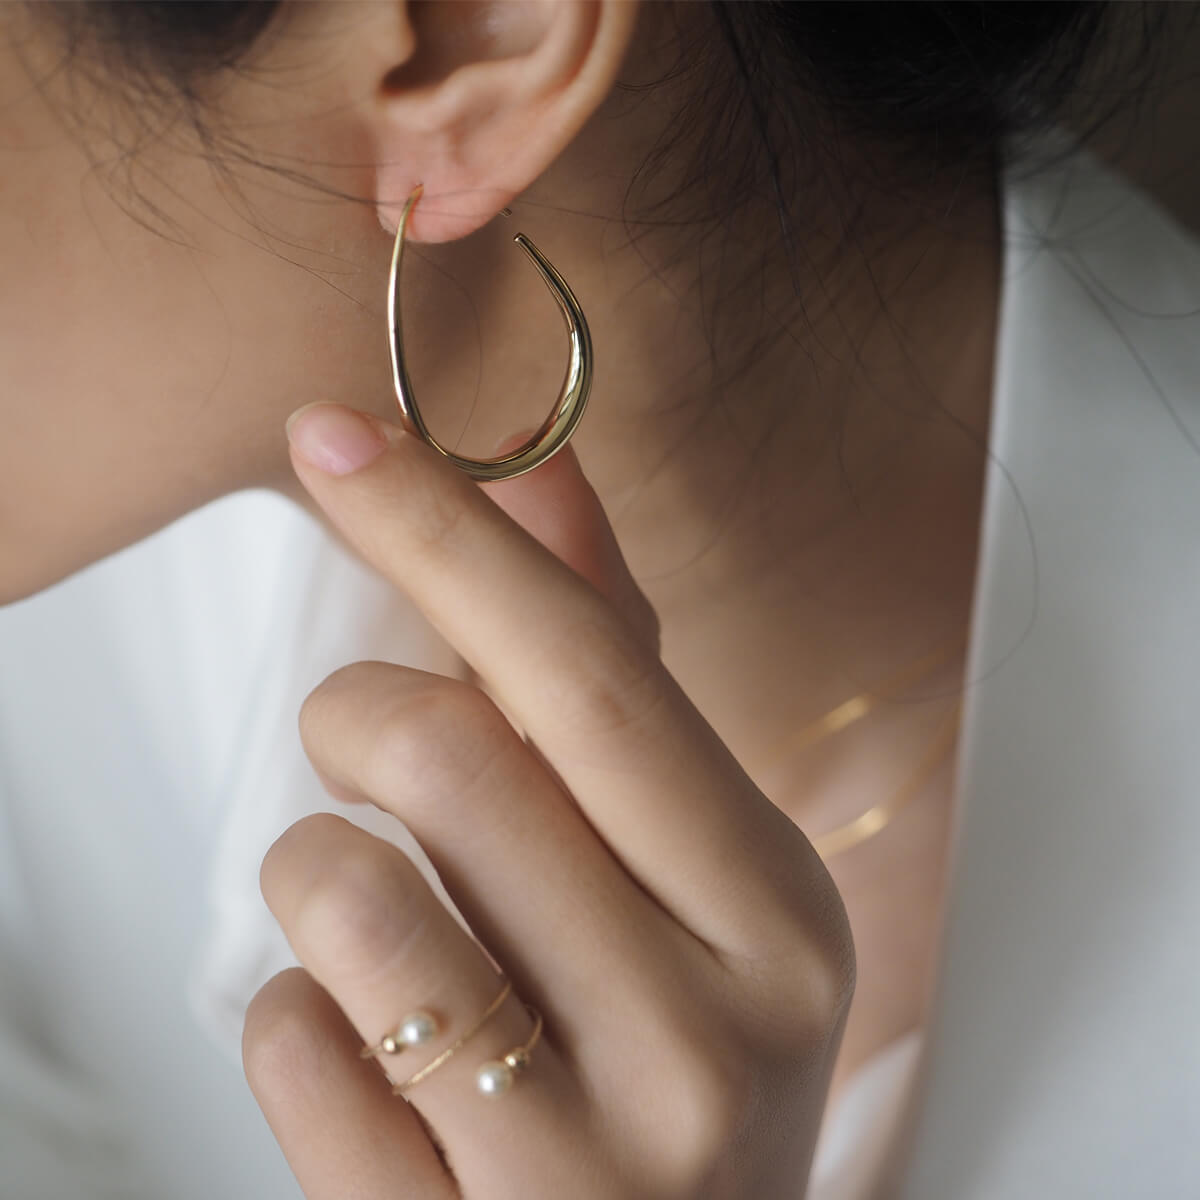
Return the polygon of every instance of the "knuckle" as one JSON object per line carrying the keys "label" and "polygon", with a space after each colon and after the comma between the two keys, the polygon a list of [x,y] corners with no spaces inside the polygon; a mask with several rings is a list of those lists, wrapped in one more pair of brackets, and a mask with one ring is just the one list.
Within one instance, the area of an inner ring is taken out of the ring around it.
{"label": "knuckle", "polygon": [[823,1045],[834,1031],[840,1027],[850,1007],[856,985],[856,963],[853,941],[847,929],[844,935],[827,930],[813,931],[811,927],[804,935],[793,942],[793,951],[787,958],[791,968],[787,979],[775,994],[773,1010],[783,1027],[782,1045],[805,1050]]}
{"label": "knuckle", "polygon": [[416,694],[397,697],[379,716],[379,735],[373,739],[365,766],[367,778],[381,794],[416,802],[443,802],[466,795],[479,780],[490,775],[496,763],[520,742],[501,711],[478,689],[449,680]]}
{"label": "knuckle", "polygon": [[823,878],[807,875],[799,895],[790,893],[766,911],[752,949],[722,953],[721,958],[742,982],[748,1029],[753,1029],[755,1038],[773,1053],[803,1056],[819,1050],[842,1025],[854,995],[857,971],[854,938],[841,896],[827,874]]}
{"label": "knuckle", "polygon": [[799,1010],[809,1015],[808,1023],[814,1032],[826,1034],[841,1022],[849,1008],[855,989],[857,974],[856,952],[850,924],[840,895],[831,884],[822,910],[815,917],[810,908],[803,948],[805,969],[798,973],[805,993],[803,1007]]}
{"label": "knuckle", "polygon": [[649,654],[644,644],[624,624],[600,613],[572,623],[546,650],[560,666],[550,677],[569,681],[547,697],[547,707],[558,712],[561,725],[573,733],[586,737],[626,731],[638,727],[665,699],[660,662]]}
{"label": "knuckle", "polygon": [[367,979],[387,968],[408,951],[425,926],[428,913],[415,871],[400,855],[382,844],[351,848],[331,858],[316,873],[294,916],[295,934],[314,962],[320,962],[321,974],[332,974],[340,978]]}
{"label": "knuckle", "polygon": [[[438,481],[431,486],[428,479],[429,463],[422,461],[412,461],[397,474],[413,485],[405,487],[402,502],[405,518],[402,525],[408,552],[441,555],[459,539],[464,520],[469,511],[468,498],[461,486],[454,486],[459,481]],[[423,447],[414,439],[400,439],[397,451],[412,456],[421,454]],[[382,498],[390,508],[396,503],[394,478],[384,482],[388,494]]]}
{"label": "knuckle", "polygon": [[[358,711],[363,697],[373,695],[386,686],[386,679],[381,676],[381,672],[391,675],[399,669],[393,664],[370,660],[359,660],[342,665],[333,671],[308,693],[300,707],[298,721],[302,741],[307,748],[316,744],[316,736],[322,723],[342,715],[349,716]],[[345,714],[339,712],[339,708],[347,710]]]}
{"label": "knuckle", "polygon": [[850,1007],[857,985],[857,959],[855,946],[848,922],[832,946],[829,962],[830,973],[829,990],[830,1007],[834,1016],[839,1019]]}
{"label": "knuckle", "polygon": [[778,866],[765,868],[769,899],[758,925],[754,950],[738,956],[742,967],[757,959],[757,973],[791,1014],[808,1013],[815,1024],[834,1024],[844,1016],[854,993],[857,969],[854,939],[849,916],[837,885],[803,833],[788,821],[780,829]]}

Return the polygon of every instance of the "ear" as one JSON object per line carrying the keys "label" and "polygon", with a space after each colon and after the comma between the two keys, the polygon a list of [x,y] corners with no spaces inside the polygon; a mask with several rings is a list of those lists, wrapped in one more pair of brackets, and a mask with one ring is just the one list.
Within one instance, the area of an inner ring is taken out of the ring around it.
{"label": "ear", "polygon": [[375,196],[381,224],[393,233],[403,204],[417,182],[425,188],[409,222],[409,236],[415,241],[440,242],[467,236],[493,218],[553,163],[611,90],[632,37],[639,5],[629,0],[396,0],[395,20],[371,24],[376,41],[358,64],[376,73],[374,100],[367,110],[377,166]]}

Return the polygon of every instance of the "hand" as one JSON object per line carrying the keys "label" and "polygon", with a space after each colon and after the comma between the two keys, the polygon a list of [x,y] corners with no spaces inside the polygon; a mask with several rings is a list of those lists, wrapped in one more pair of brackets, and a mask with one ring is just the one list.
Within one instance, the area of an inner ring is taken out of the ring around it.
{"label": "hand", "polygon": [[[243,1042],[247,1079],[309,1200],[706,1197],[769,1200],[801,1197],[853,986],[853,952],[844,908],[827,872],[801,831],[755,787],[660,662],[655,618],[624,564],[600,505],[569,448],[525,477],[480,487],[395,426],[368,417],[360,448],[374,437],[379,456],[349,473],[329,474],[291,450],[297,476],[347,542],[415,602],[490,691],[391,663],[357,662],[336,671],[309,695],[299,715],[304,748],[323,782],[338,799],[367,800],[401,819],[423,846],[478,942],[439,902],[418,869],[397,849],[333,814],[299,820],[270,849],[261,867],[262,892],[303,965],[272,978],[249,1006]],[[508,1092],[494,1097],[476,1090],[476,1068],[527,1041],[534,1025],[523,1001],[543,1014],[544,1031]],[[358,1056],[416,1007],[442,1015],[443,1029],[431,1042],[367,1062]],[[501,989],[490,955],[513,983],[513,993],[462,1048],[401,1098],[388,1085],[409,1078],[477,1020]],[[305,418],[352,422],[347,409],[321,405]]]}

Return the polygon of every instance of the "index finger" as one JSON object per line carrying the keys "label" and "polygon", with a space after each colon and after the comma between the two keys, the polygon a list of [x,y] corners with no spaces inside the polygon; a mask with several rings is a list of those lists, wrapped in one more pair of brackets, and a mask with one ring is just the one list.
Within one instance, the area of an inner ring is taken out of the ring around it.
{"label": "index finger", "polygon": [[[738,952],[761,942],[782,899],[808,903],[811,883],[826,876],[819,859],[791,821],[761,794],[651,649],[596,590],[517,525],[470,480],[420,441],[388,422],[335,405],[314,405],[290,430],[295,473],[338,530],[380,573],[406,591],[438,631],[462,654],[539,748],[616,858],[667,911],[709,945]],[[365,419],[385,448],[362,468],[336,476],[315,467],[299,452],[312,434]]]}

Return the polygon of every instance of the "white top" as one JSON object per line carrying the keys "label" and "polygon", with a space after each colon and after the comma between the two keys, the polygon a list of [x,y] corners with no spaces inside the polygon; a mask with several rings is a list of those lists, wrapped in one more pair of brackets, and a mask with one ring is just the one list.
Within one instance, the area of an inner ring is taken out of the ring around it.
{"label": "white top", "polygon": [[[1198,245],[1129,186],[1081,156],[1006,190],[1007,258],[981,544],[963,716],[953,868],[936,1003],[927,1030],[902,1039],[866,1065],[826,1117],[811,1200],[864,1200],[889,1172],[888,1200],[1119,1200],[1200,1196],[1200,870],[1200,627],[1200,267]],[[240,1072],[240,1029],[246,1003],[267,978],[296,961],[258,892],[258,866],[272,840],[305,812],[333,810],[406,848],[454,912],[427,859],[401,824],[367,806],[341,807],[326,796],[302,752],[295,718],[306,694],[340,664],[373,657],[461,675],[462,663],[397,593],[344,550],[301,508],[259,489],[225,497],[32,598],[0,610],[0,1195],[7,1199],[286,1200],[301,1196]]]}

